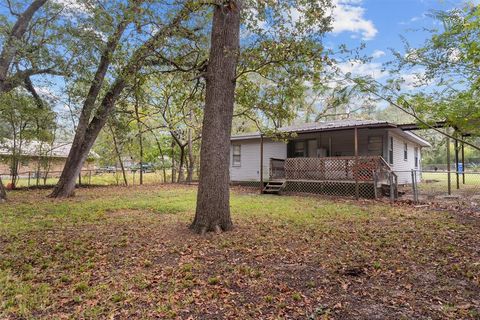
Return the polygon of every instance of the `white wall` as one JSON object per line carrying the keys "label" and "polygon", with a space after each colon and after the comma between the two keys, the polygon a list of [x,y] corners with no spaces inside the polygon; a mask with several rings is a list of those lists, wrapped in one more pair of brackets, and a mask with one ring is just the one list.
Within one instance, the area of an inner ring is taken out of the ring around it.
{"label": "white wall", "polygon": [[[232,141],[230,151],[230,181],[260,181],[260,139],[252,139],[248,140]],[[266,139],[264,140],[263,161],[263,172],[264,180],[267,181],[269,177],[270,158],[274,158],[285,159],[287,155],[287,144],[282,142],[277,142]],[[233,145],[241,145],[241,162],[240,166],[232,166],[233,149]]]}
{"label": "white wall", "polygon": [[[393,164],[391,164],[393,170],[398,175],[398,184],[412,184],[411,170],[416,169],[420,170],[421,158],[421,147],[417,144],[413,142],[407,140],[392,132],[389,132],[388,144],[390,144],[390,137],[393,137]],[[415,168],[414,150],[415,146],[419,148],[419,167]],[[407,160],[404,160],[404,145],[405,141],[407,144]],[[388,161],[390,160],[386,159]]]}

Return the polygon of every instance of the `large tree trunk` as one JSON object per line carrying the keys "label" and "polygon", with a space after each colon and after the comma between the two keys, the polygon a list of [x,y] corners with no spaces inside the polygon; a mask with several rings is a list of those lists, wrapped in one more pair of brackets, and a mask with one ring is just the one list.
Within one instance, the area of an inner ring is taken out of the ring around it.
{"label": "large tree trunk", "polygon": [[[50,196],[56,198],[73,196],[76,182],[76,179],[80,173],[83,165],[100,131],[105,124],[108,117],[112,111],[118,98],[126,85],[126,79],[120,77],[112,86],[105,96],[96,114],[85,131],[83,138],[80,144],[73,144],[61,175],[59,181]],[[76,137],[78,134],[78,126],[77,128]]]}
{"label": "large tree trunk", "polygon": [[6,201],[7,199],[7,197],[5,189],[2,181],[1,176],[0,175],[0,203]]}
{"label": "large tree trunk", "polygon": [[202,234],[209,231],[217,232],[230,230],[233,226],[230,215],[229,198],[229,161],[230,139],[234,104],[236,68],[238,59],[239,47],[240,19],[240,1],[231,0],[215,7],[212,26],[211,46],[207,72],[206,95],[206,101],[203,121],[200,166],[200,176],[197,200],[196,214],[191,227],[195,232]]}

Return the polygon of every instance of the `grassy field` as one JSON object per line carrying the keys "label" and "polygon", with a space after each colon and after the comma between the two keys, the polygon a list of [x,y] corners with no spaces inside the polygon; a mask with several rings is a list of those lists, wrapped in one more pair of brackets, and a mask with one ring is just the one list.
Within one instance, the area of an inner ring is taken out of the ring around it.
{"label": "grassy field", "polygon": [[266,319],[480,319],[480,218],[441,211],[429,211],[368,201],[353,201],[291,196],[261,196],[240,188],[232,190],[232,214],[236,228],[231,232],[201,237],[190,232],[187,227],[194,214],[196,187],[174,186],[146,186],[142,187],[109,187],[78,190],[75,198],[59,201],[45,198],[48,190],[9,192],[10,202],[0,205],[0,319],[11,319]]}
{"label": "grassy field", "polygon": [[[123,185],[124,181],[121,172],[111,173],[96,173],[93,171],[82,172],[82,184],[89,185],[108,186],[119,185]],[[163,174],[160,170],[155,172],[148,172],[143,175],[144,184],[155,184],[164,183]],[[16,186],[18,188],[33,187],[37,185],[37,179],[32,176],[29,181],[27,174],[23,174],[17,181]],[[51,186],[55,185],[58,181],[61,172],[53,172],[55,173],[50,173],[46,180],[42,178],[38,179],[38,185],[42,186],[46,185]],[[126,175],[128,184],[131,185],[138,185],[140,177],[138,172],[134,173],[128,171]],[[11,179],[9,175],[4,175],[1,176],[5,184],[9,183]],[[167,173],[167,183],[171,180],[171,175]]]}
{"label": "grassy field", "polygon": [[[422,181],[419,185],[421,192],[434,194],[437,193],[447,193],[448,189],[448,172],[422,172]],[[460,187],[457,191],[456,186],[456,174],[451,172],[451,184],[452,192],[460,194],[475,194],[480,195],[480,173],[465,173],[465,183],[463,183],[463,178],[461,174],[459,176]]]}

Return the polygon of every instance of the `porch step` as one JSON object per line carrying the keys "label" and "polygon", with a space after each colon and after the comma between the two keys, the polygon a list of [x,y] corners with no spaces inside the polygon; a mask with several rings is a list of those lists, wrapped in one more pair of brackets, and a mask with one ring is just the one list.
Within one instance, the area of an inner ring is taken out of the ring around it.
{"label": "porch step", "polygon": [[263,192],[267,194],[279,194],[284,188],[286,184],[286,181],[269,181],[265,187],[264,186]]}

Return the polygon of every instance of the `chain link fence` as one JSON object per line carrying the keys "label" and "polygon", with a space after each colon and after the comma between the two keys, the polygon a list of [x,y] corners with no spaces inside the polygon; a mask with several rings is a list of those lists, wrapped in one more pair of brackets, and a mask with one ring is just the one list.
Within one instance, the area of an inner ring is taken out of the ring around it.
{"label": "chain link fence", "polygon": [[[77,179],[78,186],[105,186],[136,185],[140,184],[140,170],[129,170],[125,172],[125,178],[121,170],[82,170]],[[56,185],[61,175],[62,171],[28,171],[19,173],[14,177],[9,173],[0,173],[0,178],[7,189],[40,188],[48,188]],[[157,171],[142,172],[142,184],[159,184],[172,182],[172,177],[171,172]]]}
{"label": "chain link fence", "polygon": [[437,202],[455,200],[463,202],[480,203],[480,172],[457,171],[439,170],[413,170],[408,172],[404,171],[397,172],[397,174],[410,175],[410,182],[400,187],[403,197],[420,203],[431,202]]}

